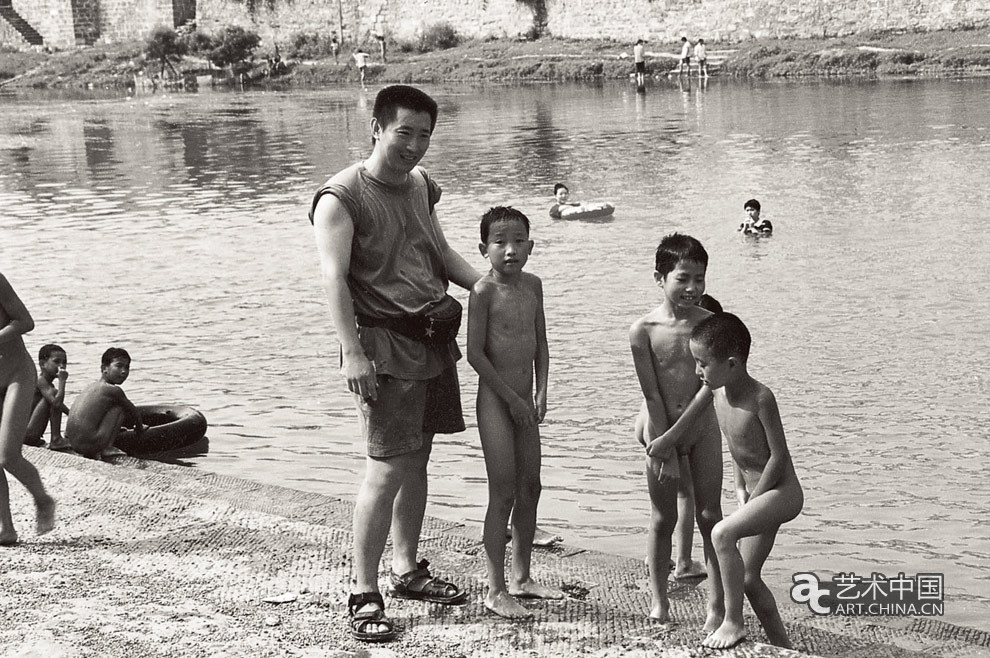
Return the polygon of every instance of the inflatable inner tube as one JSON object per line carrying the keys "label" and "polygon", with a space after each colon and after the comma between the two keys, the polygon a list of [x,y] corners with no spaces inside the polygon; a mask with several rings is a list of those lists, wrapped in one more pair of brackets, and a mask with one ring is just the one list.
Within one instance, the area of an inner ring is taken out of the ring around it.
{"label": "inflatable inner tube", "polygon": [[205,436],[208,424],[204,415],[191,407],[179,405],[136,405],[144,423],[150,427],[141,435],[121,437],[113,445],[131,455],[149,454],[182,448],[197,442]]}
{"label": "inflatable inner tube", "polygon": [[563,206],[559,208],[560,219],[580,219],[605,217],[611,215],[614,211],[614,206],[607,202],[583,202],[578,206]]}

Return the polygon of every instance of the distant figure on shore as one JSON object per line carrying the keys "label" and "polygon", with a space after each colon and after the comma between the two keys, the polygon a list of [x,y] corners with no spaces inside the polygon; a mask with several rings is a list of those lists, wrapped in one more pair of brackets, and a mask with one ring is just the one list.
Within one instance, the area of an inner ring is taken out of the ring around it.
{"label": "distant figure on shore", "polygon": [[66,437],[75,451],[88,458],[112,457],[126,454],[114,446],[115,440],[125,432],[132,432],[139,436],[146,429],[139,411],[129,400],[120,386],[128,378],[131,359],[127,351],[121,348],[111,347],[103,353],[101,363],[101,378],[88,386],[77,396],[71,408],[66,425]]}
{"label": "distant figure on shore", "polygon": [[682,46],[677,71],[677,75],[679,76],[685,73],[689,75],[690,73],[690,57],[692,44],[687,38],[682,36],[681,41]]}
{"label": "distant figure on shore", "polygon": [[[541,279],[523,271],[533,248],[528,217],[512,207],[493,207],[482,216],[480,252],[490,261],[491,271],[473,286],[469,303],[467,349],[469,362],[478,374],[477,418],[488,478],[489,500],[484,526],[484,537],[489,587],[483,603],[487,609],[505,618],[522,618],[534,616],[514,598],[564,599],[563,591],[535,582],[529,574],[540,492],[541,451],[539,426],[546,414],[549,359]],[[504,531],[511,515],[513,528],[511,578],[506,584]]]}
{"label": "distant figure on shore", "polygon": [[70,446],[62,434],[62,418],[69,413],[69,409],[64,403],[68,375],[66,350],[55,344],[46,344],[39,351],[39,371],[30,419],[24,441],[25,445],[40,447],[45,445],[43,438],[46,427],[50,427],[51,437],[50,450],[64,450]]}
{"label": "distant figure on shore", "polygon": [[703,38],[700,38],[694,48],[694,56],[697,61],[699,78],[709,76],[707,65],[707,55],[705,43]]}
{"label": "distant figure on shore", "polygon": [[637,88],[642,89],[645,87],[645,63],[644,48],[645,40],[641,39],[638,39],[634,47],[633,52],[634,56],[635,76]]}
{"label": "distant figure on shore", "polygon": [[384,32],[378,31],[375,36],[378,42],[380,51],[380,55],[383,63],[387,63],[386,46],[386,38]]}
{"label": "distant figure on shore", "polygon": [[359,72],[360,83],[362,87],[365,87],[365,82],[367,62],[370,55],[362,50],[355,51],[352,55]]}
{"label": "distant figure on shore", "polygon": [[737,230],[745,235],[770,235],[773,231],[773,225],[769,220],[760,218],[761,209],[761,205],[759,201],[755,199],[750,199],[744,203],[744,209],[748,216],[746,220],[742,222]]}
{"label": "distant figure on shore", "polygon": [[334,33],[331,38],[330,43],[330,49],[333,56],[335,65],[339,65],[340,43],[336,33]]}
{"label": "distant figure on shore", "polygon": [[39,535],[51,531],[54,525],[55,501],[47,493],[37,470],[22,454],[23,439],[26,433],[37,376],[33,360],[24,345],[22,336],[34,328],[33,318],[6,278],[0,273],[0,400],[0,460],[0,546],[11,546],[19,541],[13,523],[6,472],[10,473],[27,488],[36,505],[36,531]]}
{"label": "distant figure on shore", "polygon": [[716,524],[712,532],[712,540],[718,557],[725,596],[725,620],[701,643],[706,647],[726,649],[740,642],[746,635],[743,613],[744,592],[772,644],[787,648],[791,647],[773,595],[760,574],[772,548],[780,526],[798,516],[803,506],[804,496],[787,447],[778,406],[771,390],[748,374],[747,364],[751,341],[749,331],[738,317],[729,313],[718,313],[710,316],[693,328],[689,347],[696,363],[696,371],[702,382],[713,391],[715,412],[734,465],[734,479],[739,508]]}

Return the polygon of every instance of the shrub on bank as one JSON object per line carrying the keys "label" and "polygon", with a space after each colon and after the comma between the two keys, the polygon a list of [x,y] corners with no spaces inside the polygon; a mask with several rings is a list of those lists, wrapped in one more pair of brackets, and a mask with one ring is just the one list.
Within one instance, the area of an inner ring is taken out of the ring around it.
{"label": "shrub on bank", "polygon": [[461,43],[461,38],[450,24],[446,22],[442,22],[430,26],[424,30],[420,36],[418,46],[419,52],[423,53],[439,50],[444,50],[456,47]]}
{"label": "shrub on bank", "polygon": [[329,37],[317,32],[311,32],[307,33],[298,33],[291,36],[286,52],[286,57],[293,59],[305,59],[310,60],[323,58],[328,56],[332,56],[332,51]]}

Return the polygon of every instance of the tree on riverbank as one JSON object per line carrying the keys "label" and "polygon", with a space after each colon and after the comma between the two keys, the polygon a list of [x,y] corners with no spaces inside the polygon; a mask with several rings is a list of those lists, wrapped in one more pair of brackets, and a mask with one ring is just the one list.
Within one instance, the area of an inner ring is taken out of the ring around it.
{"label": "tree on riverbank", "polygon": [[208,54],[208,59],[217,66],[223,68],[229,66],[232,73],[236,74],[237,65],[252,59],[256,48],[260,45],[260,38],[258,34],[238,26],[227,26],[219,34],[214,37],[214,45]]}

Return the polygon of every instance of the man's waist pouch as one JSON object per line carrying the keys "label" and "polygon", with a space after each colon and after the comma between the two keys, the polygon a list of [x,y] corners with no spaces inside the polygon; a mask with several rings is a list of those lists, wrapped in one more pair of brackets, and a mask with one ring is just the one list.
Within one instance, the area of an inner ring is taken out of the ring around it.
{"label": "man's waist pouch", "polygon": [[450,295],[446,295],[422,314],[388,318],[373,317],[358,313],[355,315],[358,326],[383,328],[393,331],[430,346],[441,346],[455,340],[461,323],[462,305]]}

